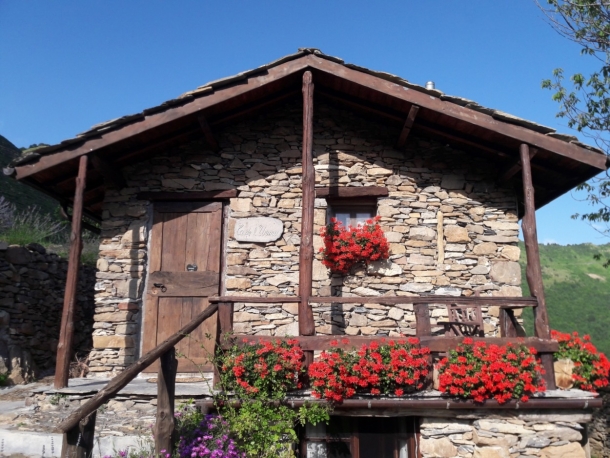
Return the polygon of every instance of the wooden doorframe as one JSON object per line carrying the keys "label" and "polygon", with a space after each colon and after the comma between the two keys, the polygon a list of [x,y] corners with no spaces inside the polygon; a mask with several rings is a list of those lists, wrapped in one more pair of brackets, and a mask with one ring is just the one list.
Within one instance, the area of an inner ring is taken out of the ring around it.
{"label": "wooden doorframe", "polygon": [[[229,234],[229,226],[230,210],[229,199],[238,194],[232,190],[221,193],[201,193],[195,192],[191,193],[171,192],[147,193],[146,198],[150,201],[149,208],[149,215],[147,223],[148,236],[147,245],[147,258],[145,276],[142,295],[142,313],[140,319],[139,343],[138,349],[141,356],[144,350],[144,338],[146,315],[150,307],[147,307],[148,298],[146,292],[149,288],[151,257],[151,245],[153,237],[153,230],[155,210],[155,204],[159,205],[175,203],[194,202],[204,202],[209,203],[220,202],[222,206],[221,225],[221,238],[219,276],[219,293],[222,295],[226,294],[226,288],[227,266],[226,260]],[[207,194],[204,199],[202,194]],[[188,198],[185,194],[191,194]]]}

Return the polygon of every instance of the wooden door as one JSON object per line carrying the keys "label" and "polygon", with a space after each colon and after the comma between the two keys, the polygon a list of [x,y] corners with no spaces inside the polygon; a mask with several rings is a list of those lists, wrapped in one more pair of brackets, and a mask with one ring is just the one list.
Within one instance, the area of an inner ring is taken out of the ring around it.
{"label": "wooden door", "polygon": [[[222,204],[218,202],[161,202],[154,205],[153,225],[151,237],[149,266],[144,317],[143,340],[143,353],[149,351],[190,322],[192,318],[208,306],[208,297],[219,293],[222,216]],[[178,371],[193,373],[211,369],[209,358],[215,347],[217,318],[215,313],[175,347],[179,357]],[[148,372],[157,371],[158,364],[148,367]]]}

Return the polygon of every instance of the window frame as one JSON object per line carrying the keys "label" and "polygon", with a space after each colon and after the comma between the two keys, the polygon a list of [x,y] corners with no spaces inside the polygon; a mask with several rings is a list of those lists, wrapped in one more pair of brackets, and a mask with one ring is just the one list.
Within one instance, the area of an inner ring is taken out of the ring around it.
{"label": "window frame", "polygon": [[[356,213],[368,213],[372,216],[366,219],[373,219],[377,214],[377,199],[364,197],[360,198],[327,198],[327,217],[326,219],[327,225],[331,220],[341,209],[345,213],[350,212],[350,222],[356,219]],[[361,223],[343,225],[347,228],[350,226],[355,227]]]}

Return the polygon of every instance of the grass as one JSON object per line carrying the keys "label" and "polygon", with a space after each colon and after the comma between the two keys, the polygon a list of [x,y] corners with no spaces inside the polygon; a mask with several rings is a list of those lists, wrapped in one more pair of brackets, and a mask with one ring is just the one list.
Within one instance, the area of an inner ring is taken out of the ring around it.
{"label": "grass", "polygon": [[[28,207],[20,211],[17,210],[16,206],[0,196],[0,240],[12,245],[27,245],[31,243],[37,243],[65,258],[68,257],[70,245],[70,234],[69,223],[58,219],[36,207]],[[82,235],[83,247],[81,254],[81,262],[87,265],[95,265],[97,261],[99,244],[99,236],[84,230]]]}
{"label": "grass", "polygon": [[[603,259],[610,255],[610,244],[602,245],[585,244],[561,246],[554,244],[540,245],[540,254],[547,307],[552,328],[564,332],[577,331],[581,334],[590,334],[593,342],[603,353],[610,354],[610,296],[610,269],[603,267]],[[525,275],[525,251],[522,245],[522,286],[524,295],[530,295]],[[533,313],[525,311],[524,322],[529,335],[533,335]],[[602,255],[602,260],[595,260],[596,253]]]}

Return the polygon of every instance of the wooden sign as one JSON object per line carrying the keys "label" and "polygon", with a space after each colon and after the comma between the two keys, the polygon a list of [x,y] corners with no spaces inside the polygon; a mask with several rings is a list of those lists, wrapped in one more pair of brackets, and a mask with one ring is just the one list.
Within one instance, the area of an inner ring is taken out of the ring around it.
{"label": "wooden sign", "polygon": [[269,217],[253,217],[251,218],[241,218],[236,220],[234,235],[234,237],[237,241],[252,242],[267,242],[279,240],[283,232],[283,224],[281,220]]}

